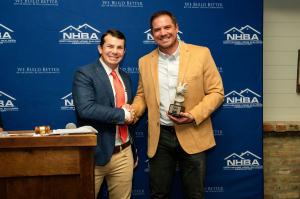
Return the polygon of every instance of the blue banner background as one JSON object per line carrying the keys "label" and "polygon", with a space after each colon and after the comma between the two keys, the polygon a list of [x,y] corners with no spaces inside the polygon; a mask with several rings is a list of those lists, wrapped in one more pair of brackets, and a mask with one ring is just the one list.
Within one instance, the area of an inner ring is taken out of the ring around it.
{"label": "blue banner background", "polygon": [[[215,1],[211,0],[198,0],[174,1],[168,0],[151,2],[142,0],[92,0],[87,2],[62,0],[8,0],[0,2],[0,52],[1,56],[0,89],[0,109],[6,130],[17,130],[32,129],[38,125],[50,125],[52,129],[64,128],[67,123],[76,121],[71,90],[74,71],[80,66],[92,62],[98,58],[97,45],[102,33],[111,28],[120,29],[127,37],[126,55],[120,67],[131,75],[136,90],[138,78],[138,58],[154,49],[155,45],[149,33],[149,19],[152,13],[158,10],[167,9],[174,13],[179,23],[179,38],[186,42],[209,47],[217,65],[224,82],[225,92],[225,103],[212,115],[217,146],[207,152],[207,176],[205,190],[207,199],[232,198],[230,199],[263,198],[262,133],[262,33],[263,2],[259,0],[236,1],[232,0]],[[139,165],[134,174],[133,198],[149,198],[148,177],[148,162],[146,154],[147,136],[147,118],[145,117],[139,122],[136,132],[136,140],[139,151]],[[174,198],[182,198],[180,187],[180,181],[177,175],[173,192]],[[107,194],[104,190],[103,194],[105,198]]]}

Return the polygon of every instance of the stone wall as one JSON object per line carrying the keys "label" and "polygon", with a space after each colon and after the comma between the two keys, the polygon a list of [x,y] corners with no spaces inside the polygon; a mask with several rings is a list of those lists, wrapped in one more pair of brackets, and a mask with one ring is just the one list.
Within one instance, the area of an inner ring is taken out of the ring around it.
{"label": "stone wall", "polygon": [[264,125],[264,141],[263,139],[264,147],[264,199],[300,199],[300,122],[265,122]]}

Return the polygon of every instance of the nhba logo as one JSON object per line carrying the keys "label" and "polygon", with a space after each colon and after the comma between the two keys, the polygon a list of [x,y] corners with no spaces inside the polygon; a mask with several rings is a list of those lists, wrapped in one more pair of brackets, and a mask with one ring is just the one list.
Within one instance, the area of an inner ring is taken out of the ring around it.
{"label": "nhba logo", "polygon": [[247,152],[243,152],[239,155],[235,153],[233,153],[225,158],[224,157],[225,165],[227,165],[222,168],[225,170],[245,170],[262,169],[262,165],[261,164],[262,158],[253,153],[249,151],[245,151]]}
{"label": "nhba logo", "polygon": [[77,26],[79,27],[77,28],[75,28],[75,27],[71,25],[65,28],[60,31],[62,39],[59,40],[59,43],[62,44],[98,44],[100,41],[98,35],[100,32],[100,31],[86,23],[82,25]]}
{"label": "nhba logo", "polygon": [[[149,29],[145,31],[144,34],[146,35],[146,39],[142,42],[145,44],[153,44],[157,43],[155,42],[153,37],[151,33],[151,29]],[[180,31],[179,31],[177,35],[177,37],[180,41],[181,40],[180,35],[184,34]]]}
{"label": "nhba logo", "polygon": [[0,110],[1,112],[12,111],[18,111],[19,109],[19,108],[15,106],[15,101],[17,100],[13,97],[1,91],[0,92]]}
{"label": "nhba logo", "polygon": [[226,37],[224,41],[223,40],[223,44],[240,45],[245,45],[262,44],[262,40],[260,39],[261,35],[261,33],[260,32],[249,25],[245,25],[247,26],[242,27],[239,29],[235,27],[231,28],[228,30],[224,32],[225,37]]}
{"label": "nhba logo", "polygon": [[223,107],[228,108],[245,108],[262,107],[261,98],[262,97],[258,94],[247,88],[247,89],[238,92],[234,90],[225,95],[225,101],[223,105]]}
{"label": "nhba logo", "polygon": [[73,103],[72,93],[70,93],[65,96],[60,99],[63,101],[63,106],[61,106],[61,110],[66,111],[73,111],[75,110],[74,101]]}
{"label": "nhba logo", "polygon": [[15,43],[17,42],[15,41],[17,40],[13,39],[12,35],[14,31],[6,26],[5,26],[2,24],[0,24],[0,44]]}

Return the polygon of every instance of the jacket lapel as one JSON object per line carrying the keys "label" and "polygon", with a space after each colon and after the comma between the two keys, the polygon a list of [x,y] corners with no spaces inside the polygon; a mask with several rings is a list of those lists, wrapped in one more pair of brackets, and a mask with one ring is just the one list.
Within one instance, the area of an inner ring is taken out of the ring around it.
{"label": "jacket lapel", "polygon": [[119,73],[123,81],[125,87],[125,91],[127,94],[127,103],[131,103],[132,101],[131,85],[130,80],[126,75],[124,71],[121,71],[123,70],[119,68]]}
{"label": "jacket lapel", "polygon": [[151,65],[150,66],[151,73],[154,86],[156,98],[157,99],[157,103],[159,106],[160,102],[160,98],[159,87],[158,68],[158,49],[156,49],[152,54],[150,62]]}
{"label": "jacket lapel", "polygon": [[110,82],[109,77],[108,77],[106,72],[101,63],[98,59],[97,61],[96,70],[97,71],[96,74],[98,78],[99,78],[102,83],[103,88],[104,87],[103,91],[107,93],[107,97],[108,96],[111,103],[111,106],[114,107],[115,105],[114,96],[112,88]]}
{"label": "jacket lapel", "polygon": [[178,80],[178,84],[181,83],[186,83],[185,80],[185,78],[186,72],[189,66],[189,60],[190,54],[189,50],[184,42],[180,41],[179,48],[180,48],[180,52],[179,69]]}

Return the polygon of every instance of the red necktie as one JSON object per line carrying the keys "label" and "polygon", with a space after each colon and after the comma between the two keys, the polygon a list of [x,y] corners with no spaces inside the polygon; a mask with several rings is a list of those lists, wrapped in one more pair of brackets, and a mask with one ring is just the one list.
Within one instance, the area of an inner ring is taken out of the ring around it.
{"label": "red necktie", "polygon": [[[120,80],[117,75],[115,71],[113,70],[111,73],[111,74],[113,78],[113,83],[115,91],[116,98],[115,96],[116,106],[117,108],[121,108],[125,103],[125,93],[124,88],[121,81]],[[125,125],[118,125],[119,135],[119,136],[124,144],[125,143],[128,136],[127,130],[127,126]]]}

